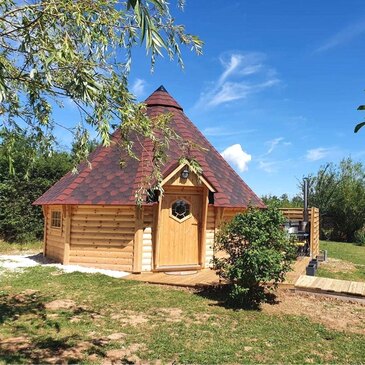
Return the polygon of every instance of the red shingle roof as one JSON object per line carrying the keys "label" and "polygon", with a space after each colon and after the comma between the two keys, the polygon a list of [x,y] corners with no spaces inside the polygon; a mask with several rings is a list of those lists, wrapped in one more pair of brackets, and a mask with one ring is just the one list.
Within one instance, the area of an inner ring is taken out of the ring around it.
{"label": "red shingle roof", "polygon": [[[118,132],[113,135],[114,144],[110,147],[98,147],[89,158],[92,168],[85,164],[80,165],[78,174],[68,173],[33,203],[37,205],[60,204],[135,205],[135,192],[141,185],[145,176],[151,175],[151,167],[150,158],[152,154],[152,144],[150,140],[134,143],[134,151],[139,157],[139,161],[128,157],[118,146]],[[150,117],[156,116],[162,113],[168,113],[172,115],[171,127],[184,139],[204,148],[190,152],[202,167],[204,177],[216,190],[214,197],[214,206],[225,207],[245,207],[249,205],[261,207],[266,207],[256,195],[243,181],[182,111],[181,107],[167,92],[164,88],[160,86],[145,102],[147,106],[147,112]],[[168,153],[168,161],[163,170],[163,176],[166,176],[177,167],[180,156],[180,148],[175,143],[171,143]],[[119,163],[121,158],[126,161],[126,165],[121,169]]]}

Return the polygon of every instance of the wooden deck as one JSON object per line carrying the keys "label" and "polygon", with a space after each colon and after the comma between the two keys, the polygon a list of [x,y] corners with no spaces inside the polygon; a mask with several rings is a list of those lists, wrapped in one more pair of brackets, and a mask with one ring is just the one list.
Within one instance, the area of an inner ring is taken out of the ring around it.
{"label": "wooden deck", "polygon": [[[130,274],[123,279],[135,280],[153,284],[167,285],[189,287],[199,287],[216,286],[224,283],[220,279],[213,269],[204,269],[192,274],[185,272],[176,274],[161,272],[152,272],[137,274]],[[294,284],[300,276],[304,273],[310,259],[308,256],[297,260],[293,266],[293,271],[287,274],[287,279],[282,285],[286,287],[294,287]]]}
{"label": "wooden deck", "polygon": [[216,274],[214,270],[208,269],[204,269],[192,274],[188,273],[177,274],[161,272],[134,274],[129,275],[123,278],[125,279],[141,281],[148,283],[155,284],[178,286],[189,287],[197,287],[216,286],[222,283],[219,278]]}
{"label": "wooden deck", "polygon": [[325,293],[339,295],[347,295],[361,297],[365,297],[365,282],[358,282],[342,280],[309,276],[301,275],[295,284],[295,288],[300,290],[311,291],[318,293]]}

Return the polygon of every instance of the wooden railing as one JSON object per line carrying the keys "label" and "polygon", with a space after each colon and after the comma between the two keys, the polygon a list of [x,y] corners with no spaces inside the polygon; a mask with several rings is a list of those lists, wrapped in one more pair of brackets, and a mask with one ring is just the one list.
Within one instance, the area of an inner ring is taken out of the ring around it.
{"label": "wooden railing", "polygon": [[[319,235],[320,231],[319,226],[319,209],[314,207],[308,209],[308,217],[310,225],[310,254],[314,259],[319,253]],[[280,210],[287,219],[291,221],[303,221],[303,217],[304,209],[300,208],[281,208]]]}

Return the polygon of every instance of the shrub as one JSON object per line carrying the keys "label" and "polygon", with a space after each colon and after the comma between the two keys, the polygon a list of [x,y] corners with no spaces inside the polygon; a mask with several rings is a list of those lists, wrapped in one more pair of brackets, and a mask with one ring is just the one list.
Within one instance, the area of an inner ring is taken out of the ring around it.
{"label": "shrub", "polygon": [[354,238],[356,245],[361,246],[365,246],[365,227],[355,232]]}
{"label": "shrub", "polygon": [[224,251],[227,256],[213,259],[213,265],[220,277],[226,279],[230,285],[230,298],[236,305],[255,307],[267,299],[267,292],[275,290],[280,282],[284,281],[285,275],[290,269],[290,265],[295,256],[295,248],[289,241],[282,227],[285,221],[284,215],[276,208],[272,207],[264,210],[250,208],[245,212],[237,215],[229,222],[222,226],[216,240],[215,251]]}
{"label": "shrub", "polygon": [[11,242],[18,242],[20,243],[39,240],[43,237],[43,216],[41,207],[31,204],[68,171],[72,168],[69,154],[65,152],[56,152],[49,156],[44,156],[40,154],[33,156],[29,153],[29,139],[25,136],[16,141],[15,146],[15,152],[13,158],[13,163],[15,170],[12,174],[9,170],[9,166],[8,157],[5,144],[0,143],[0,239]]}

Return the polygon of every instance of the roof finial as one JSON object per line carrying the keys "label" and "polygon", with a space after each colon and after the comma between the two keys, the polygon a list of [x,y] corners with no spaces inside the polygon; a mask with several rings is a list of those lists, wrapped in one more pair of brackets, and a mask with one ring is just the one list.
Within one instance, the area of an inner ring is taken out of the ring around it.
{"label": "roof finial", "polygon": [[155,92],[160,91],[168,93],[164,86],[162,84],[158,89],[157,88]]}

